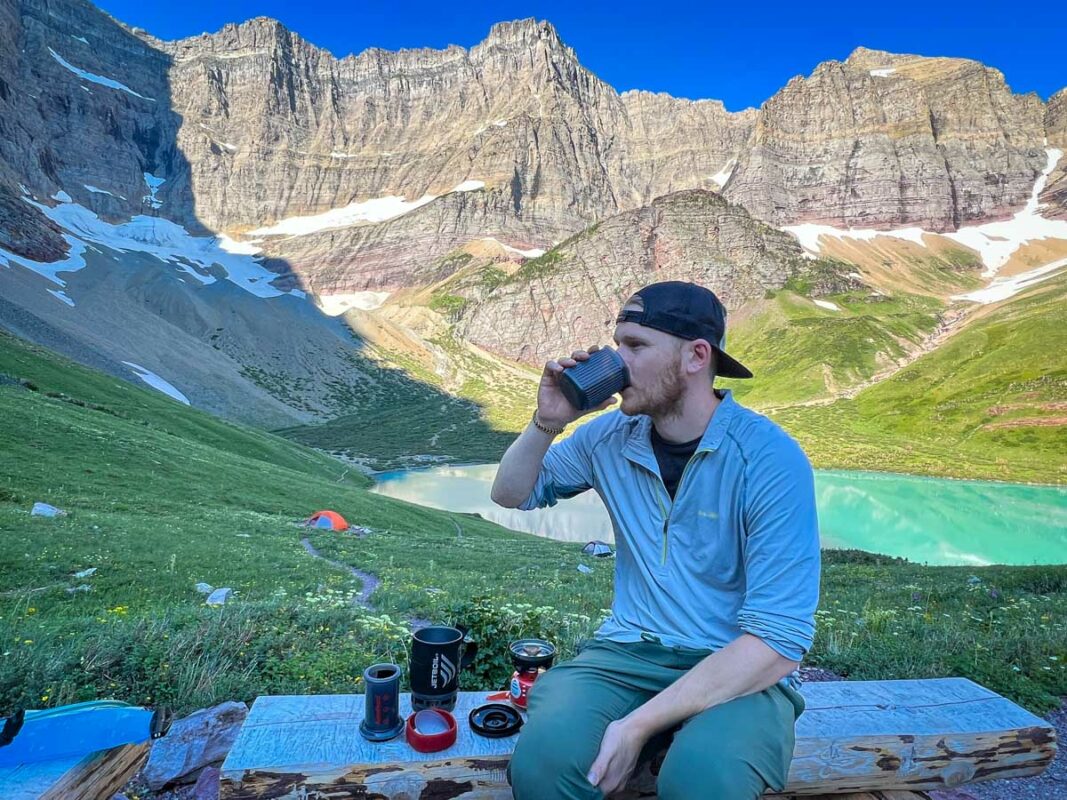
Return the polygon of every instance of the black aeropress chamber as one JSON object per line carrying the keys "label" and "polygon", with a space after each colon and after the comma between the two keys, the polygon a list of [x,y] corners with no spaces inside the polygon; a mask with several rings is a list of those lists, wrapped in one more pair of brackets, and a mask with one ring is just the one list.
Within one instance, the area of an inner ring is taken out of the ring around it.
{"label": "black aeropress chamber", "polygon": [[404,728],[405,721],[399,714],[399,688],[401,672],[397,665],[390,663],[380,663],[367,668],[363,674],[365,689],[365,710],[364,717],[359,726],[359,730],[363,737],[373,742],[381,742],[398,737]]}
{"label": "black aeropress chamber", "polygon": [[628,370],[621,356],[612,348],[607,347],[591,352],[588,360],[578,362],[574,367],[566,368],[559,377],[559,388],[570,403],[579,410],[586,411],[597,407],[611,396],[624,390],[629,384],[629,375]]}
{"label": "black aeropress chamber", "polygon": [[521,671],[530,671],[542,668],[547,669],[551,667],[556,654],[556,647],[547,640],[533,638],[514,641],[509,646],[509,651],[513,662],[516,668]]}

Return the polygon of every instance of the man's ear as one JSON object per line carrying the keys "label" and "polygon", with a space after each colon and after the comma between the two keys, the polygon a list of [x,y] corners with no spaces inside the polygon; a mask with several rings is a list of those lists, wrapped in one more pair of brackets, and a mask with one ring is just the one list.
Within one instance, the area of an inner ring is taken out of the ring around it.
{"label": "man's ear", "polygon": [[690,356],[686,365],[686,371],[691,374],[701,371],[710,365],[714,370],[714,352],[709,343],[703,339],[696,339],[691,342],[690,347]]}

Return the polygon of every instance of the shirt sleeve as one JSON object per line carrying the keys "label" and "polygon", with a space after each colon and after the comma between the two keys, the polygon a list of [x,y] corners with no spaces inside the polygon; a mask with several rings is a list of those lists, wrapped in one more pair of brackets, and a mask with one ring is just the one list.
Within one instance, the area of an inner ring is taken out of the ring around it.
{"label": "shirt sleeve", "polygon": [[738,616],[738,627],[758,637],[782,656],[799,663],[812,646],[815,628],[815,612],[818,604],[821,562],[813,471],[800,446],[783,434],[783,439],[766,448],[749,465],[743,515],[746,531],[744,554],[746,577],[746,597]]}
{"label": "shirt sleeve", "polygon": [[591,454],[596,425],[594,420],[581,426],[569,437],[552,445],[546,453],[537,480],[530,496],[517,508],[525,510],[554,506],[559,500],[573,497],[593,487],[593,474]]}

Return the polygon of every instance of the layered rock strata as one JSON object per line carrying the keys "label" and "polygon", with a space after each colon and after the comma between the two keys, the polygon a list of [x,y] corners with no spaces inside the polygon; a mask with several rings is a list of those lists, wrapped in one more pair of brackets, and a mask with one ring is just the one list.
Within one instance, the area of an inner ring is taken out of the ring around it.
{"label": "layered rock strata", "polygon": [[724,194],[734,202],[743,203],[753,214],[776,225],[810,222],[860,228],[917,226],[935,231],[950,231],[973,221],[1008,216],[1023,205],[1045,162],[1043,142],[1045,136],[1044,103],[1034,94],[1014,95],[998,71],[969,60],[898,55],[859,48],[844,62],[823,62],[808,78],[795,78],[766,103]]}
{"label": "layered rock strata", "polygon": [[1046,107],[1045,124],[1048,146],[1062,151],[1064,155],[1060,159],[1055,170],[1050,175],[1045,188],[1039,199],[1044,205],[1042,212],[1044,216],[1063,219],[1067,219],[1067,88],[1064,88],[1051,97]]}
{"label": "layered rock strata", "polygon": [[[714,189],[774,226],[814,220],[842,227],[920,226],[940,232],[980,220],[1007,216],[1021,208],[1045,161],[1044,142],[1062,139],[1063,94],[1045,106],[1035,95],[1014,95],[999,72],[968,60],[904,56],[859,49],[844,62],[823,63],[807,78],[795,78],[760,109],[729,113],[718,101],[690,101],[644,92],[618,93],[586,69],[549,23],[530,20],[497,24],[478,46],[389,52],[374,48],[340,60],[265,17],[188,39],[166,43],[114,20],[84,0],[0,0],[0,186],[4,187],[0,242],[16,252],[52,257],[66,246],[46,224],[31,237],[35,211],[15,208],[24,192],[44,203],[60,190],[110,221],[141,213],[167,216],[195,232],[243,232],[388,196],[430,203],[395,219],[372,218],[302,235],[262,239],[278,270],[297,274],[305,285],[330,293],[408,286],[416,269],[471,239],[491,235],[518,247],[547,247],[601,218],[645,206],[658,196],[689,188]],[[1065,175],[1052,175],[1043,199],[1063,214]],[[451,191],[464,184],[482,188],[466,194]]]}
{"label": "layered rock strata", "polygon": [[460,317],[456,330],[463,338],[509,359],[535,364],[573,350],[575,346],[610,343],[618,309],[630,294],[645,284],[665,280],[692,280],[712,288],[731,310],[784,285],[790,275],[805,266],[800,249],[793,237],[769,227],[715,193],[692,189],[661,197],[648,206],[609,218],[519,269],[507,281],[472,298],[471,309]]}

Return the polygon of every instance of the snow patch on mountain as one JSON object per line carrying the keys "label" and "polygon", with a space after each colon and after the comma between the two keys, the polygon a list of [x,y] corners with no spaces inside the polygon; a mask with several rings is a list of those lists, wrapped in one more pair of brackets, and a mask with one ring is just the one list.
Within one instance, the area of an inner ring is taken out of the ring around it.
{"label": "snow patch on mountain", "polygon": [[482,241],[494,243],[503,248],[506,252],[526,258],[536,258],[542,256],[547,251],[537,248],[523,250],[506,244],[493,237],[483,237]]}
{"label": "snow patch on mountain", "polygon": [[0,247],[0,265],[9,267],[14,264],[37,273],[51,282],[62,288],[66,286],[66,282],[57,276],[61,272],[68,273],[75,272],[85,267],[83,255],[86,248],[85,243],[75,237],[63,235],[70,248],[66,259],[55,262],[37,262],[15,254]]}
{"label": "snow patch on mountain", "polygon": [[479,190],[485,187],[485,183],[483,181],[473,180],[466,180],[454,187],[450,192],[463,192]]}
{"label": "snow patch on mountain", "polygon": [[101,85],[126,92],[132,95],[155,103],[155,99],[140,94],[119,81],[92,73],[74,66],[51,48],[48,48],[54,59],[62,66],[82,79]]}
{"label": "snow patch on mountain", "polygon": [[987,268],[982,277],[993,277],[1019,248],[1032,241],[1051,238],[1067,239],[1067,220],[1049,220],[1040,215],[1039,197],[1045,186],[1049,176],[1054,170],[1063,154],[1061,150],[1054,148],[1046,148],[1048,160],[1045,168],[1036,181],[1030,197],[1024,209],[1008,220],[985,223],[980,225],[961,227],[957,232],[941,234],[978,252]]}
{"label": "snow patch on mountain", "polygon": [[352,203],[346,206],[330,210],[319,214],[286,218],[272,225],[258,228],[249,232],[249,236],[298,236],[336,228],[341,228],[363,223],[381,222],[401,216],[436,199],[435,195],[427,194],[417,200],[409,201],[402,197],[393,195]]}
{"label": "snow patch on mountain", "polygon": [[1032,286],[1056,275],[1061,270],[1067,267],[1067,258],[1056,261],[1013,276],[999,277],[995,278],[987,287],[967,293],[953,296],[952,300],[966,300],[982,304],[988,304],[1002,301],[1010,298]]}
{"label": "snow patch on mountain", "polygon": [[58,290],[47,289],[48,293],[52,295],[64,303],[71,307],[75,307],[75,302],[62,291]]}
{"label": "snow patch on mountain", "polygon": [[329,316],[338,316],[353,308],[361,310],[373,310],[379,308],[389,296],[390,292],[381,292],[365,291],[353,293],[328,295],[319,295],[317,299],[319,306],[323,313]]}
{"label": "snow patch on mountain", "polygon": [[[347,227],[361,224],[383,222],[406,214],[437,199],[438,195],[424,194],[421,198],[411,201],[401,196],[391,195],[351,203],[346,206],[329,210],[318,214],[285,218],[271,225],[258,228],[248,232],[249,236],[257,237],[272,236],[300,236],[327,230]],[[453,188],[449,192],[464,192],[482,189],[485,185],[484,181],[466,180]],[[339,157],[344,154],[330,154]]]}
{"label": "snow patch on mountain", "polygon": [[[53,208],[26,199],[65,230],[64,237],[71,248],[65,260],[50,263],[36,262],[0,249],[0,261],[18,264],[39,274],[61,287],[67,285],[57,274],[82,269],[85,265],[83,254],[88,242],[118,251],[146,253],[183,270],[204,285],[214,283],[216,279],[210,272],[224,271],[226,280],[259,297],[275,297],[287,293],[270,284],[278,276],[264,268],[254,255],[258,251],[252,245],[236,242],[226,236],[194,237],[186,229],[167,219],[142,215],[135,216],[126,223],[114,224],[103,221],[89,209],[75,203],[64,203]],[[304,296],[303,292],[287,292],[296,296]]]}
{"label": "snow patch on mountain", "polygon": [[142,198],[143,202],[154,208],[159,209],[162,205],[162,201],[157,198],[157,193],[161,185],[165,182],[165,178],[158,177],[147,172],[143,172],[143,176],[145,183],[149,190],[149,194]]}
{"label": "snow patch on mountain", "polygon": [[924,245],[923,236],[927,231],[917,227],[911,227],[889,230],[863,229],[858,228],[840,229],[827,225],[815,223],[805,223],[797,225],[785,226],[781,230],[794,234],[804,249],[816,254],[820,253],[819,237],[824,236],[841,239],[847,238],[870,241],[879,236],[883,236],[902,239]]}
{"label": "snow patch on mountain", "polygon": [[734,159],[730,159],[722,168],[718,173],[710,177],[711,181],[717,184],[720,189],[726,185],[734,170],[736,163]]}
{"label": "snow patch on mountain", "polygon": [[91,185],[87,184],[83,184],[84,188],[93,193],[104,194],[119,198],[119,199],[126,200],[125,196],[117,195],[107,190]]}
{"label": "snow patch on mountain", "polygon": [[186,405],[190,405],[188,398],[174,386],[156,374],[132,362],[126,361],[121,362],[131,368],[140,379],[153,388]]}

